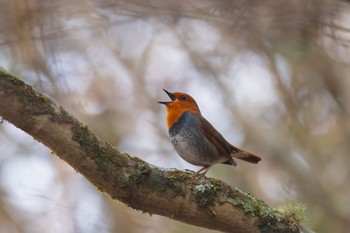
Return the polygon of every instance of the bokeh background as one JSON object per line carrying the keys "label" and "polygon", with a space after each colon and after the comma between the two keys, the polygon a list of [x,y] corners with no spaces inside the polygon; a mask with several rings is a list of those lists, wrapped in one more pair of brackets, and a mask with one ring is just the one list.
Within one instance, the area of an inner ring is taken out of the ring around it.
{"label": "bokeh background", "polygon": [[[169,99],[161,88],[189,93],[196,99],[204,116],[233,144],[261,156],[263,160],[258,166],[242,163],[236,168],[218,164],[208,174],[250,193],[276,207],[288,197],[295,198],[307,205],[307,226],[317,232],[350,232],[350,57],[350,1],[321,0],[267,1],[247,0],[190,1],[94,0],[58,1],[42,0],[0,0],[0,65],[55,100],[79,119],[90,126],[95,133],[123,151],[160,167],[197,170],[176,155],[169,142],[165,120],[165,108],[155,102]],[[134,210],[100,193],[84,178],[37,141],[5,121],[0,126],[0,233],[39,233],[170,232],[215,232],[180,223],[161,216],[150,216]]]}

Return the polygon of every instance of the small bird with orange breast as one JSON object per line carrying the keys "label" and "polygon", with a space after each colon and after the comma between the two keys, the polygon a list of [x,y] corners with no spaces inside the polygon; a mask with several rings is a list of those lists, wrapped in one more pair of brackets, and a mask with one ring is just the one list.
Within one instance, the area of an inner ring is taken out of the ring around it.
{"label": "small bird with orange breast", "polygon": [[204,166],[195,174],[205,175],[212,166],[219,163],[236,166],[237,164],[234,158],[240,159],[252,163],[258,163],[262,158],[233,146],[202,116],[198,106],[194,99],[190,95],[179,92],[171,93],[164,89],[163,89],[170,98],[172,100],[168,102],[157,102],[166,106],[167,114],[166,121],[169,129],[169,133],[172,145],[180,156],[189,163],[199,166]]}

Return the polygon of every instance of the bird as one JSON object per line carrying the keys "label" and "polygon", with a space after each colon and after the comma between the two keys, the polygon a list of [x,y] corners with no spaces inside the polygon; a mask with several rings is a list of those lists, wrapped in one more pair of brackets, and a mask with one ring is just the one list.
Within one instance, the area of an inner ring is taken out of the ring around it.
{"label": "bird", "polygon": [[164,89],[164,91],[172,101],[161,101],[157,103],[165,105],[167,112],[166,122],[167,124],[171,143],[178,154],[186,161],[197,166],[203,166],[194,174],[203,176],[216,164],[226,164],[234,166],[237,166],[236,158],[247,162],[257,164],[261,159],[260,157],[251,153],[247,152],[232,145],[203,117],[195,100],[188,94],[181,92],[172,93]]}

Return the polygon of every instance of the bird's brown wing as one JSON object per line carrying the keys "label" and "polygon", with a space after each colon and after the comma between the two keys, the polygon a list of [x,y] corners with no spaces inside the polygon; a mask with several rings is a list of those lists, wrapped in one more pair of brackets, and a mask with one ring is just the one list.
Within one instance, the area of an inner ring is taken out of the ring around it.
{"label": "bird's brown wing", "polygon": [[225,163],[235,166],[238,164],[232,159],[231,152],[230,146],[231,146],[225,139],[200,113],[193,113],[200,121],[200,125],[204,135],[208,140],[210,142],[211,142],[221,155],[226,156],[228,161]]}
{"label": "bird's brown wing", "polygon": [[261,159],[261,158],[253,154],[240,149],[232,145],[228,142],[226,140],[204,117],[202,117],[200,113],[194,113],[198,119],[200,119],[201,128],[203,129],[203,133],[208,140],[212,143],[219,152],[221,154],[227,157],[228,161],[223,163],[228,164],[230,164],[236,166],[237,164],[234,160],[233,158],[235,158],[246,161],[247,162],[254,163],[258,163]]}

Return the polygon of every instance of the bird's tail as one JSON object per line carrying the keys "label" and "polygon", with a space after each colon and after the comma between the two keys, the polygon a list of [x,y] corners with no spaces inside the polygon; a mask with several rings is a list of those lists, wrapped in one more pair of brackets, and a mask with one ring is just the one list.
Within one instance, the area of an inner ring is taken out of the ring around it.
{"label": "bird's tail", "polygon": [[261,159],[259,156],[253,154],[242,150],[238,148],[231,145],[230,150],[232,154],[233,157],[248,162],[257,164]]}

